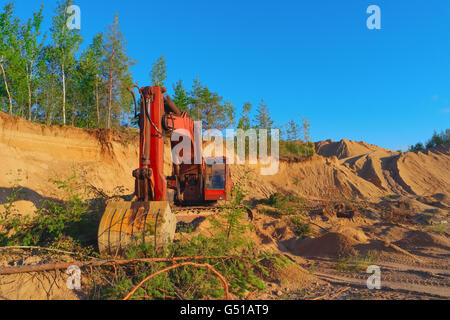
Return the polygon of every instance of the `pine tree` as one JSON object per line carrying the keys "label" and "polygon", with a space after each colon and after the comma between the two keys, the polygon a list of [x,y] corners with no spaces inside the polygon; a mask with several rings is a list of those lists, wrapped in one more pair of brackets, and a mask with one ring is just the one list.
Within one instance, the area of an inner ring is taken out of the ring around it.
{"label": "pine tree", "polygon": [[101,127],[101,116],[100,97],[103,86],[102,71],[103,73],[103,35],[100,33],[94,37],[93,41],[89,46],[86,51],[83,52],[78,63],[76,72],[77,78],[77,95],[81,97],[81,100],[82,116],[79,123],[82,127]]}
{"label": "pine tree", "polygon": [[190,102],[188,93],[184,87],[183,88],[182,80],[180,80],[175,84],[177,85],[173,85],[174,92],[173,101],[178,108],[182,111],[183,111],[187,112],[189,107],[189,102]]}
{"label": "pine tree", "polygon": [[257,109],[257,113],[256,116],[254,123],[254,127],[258,129],[270,129],[273,127],[274,123],[271,118],[269,110],[263,99],[262,99],[260,104]]}
{"label": "pine tree", "polygon": [[166,63],[163,54],[153,65],[153,67],[151,73],[151,77],[153,86],[157,86],[164,87],[164,84],[167,77],[167,72]]}
{"label": "pine tree", "polygon": [[286,128],[286,139],[289,141],[295,141],[299,140],[300,136],[300,127],[293,118],[287,123]]}
{"label": "pine tree", "polygon": [[304,142],[308,143],[309,141],[310,143],[310,121],[308,119],[304,118],[303,119],[303,124]]}
{"label": "pine tree", "polygon": [[250,113],[252,108],[252,104],[250,102],[246,102],[243,106],[240,119],[238,123],[238,128],[243,130],[247,130],[250,129],[251,126],[250,121]]}
{"label": "pine tree", "polygon": [[[130,59],[127,55],[126,48],[126,42],[120,29],[118,18],[118,14],[116,13],[113,24],[109,25],[105,38],[104,48],[107,85],[107,103],[106,126],[107,128],[111,128],[111,121],[113,116],[117,120],[121,112],[120,102],[122,98],[124,84],[131,78],[130,68],[135,62]],[[117,114],[112,114],[114,110]]]}
{"label": "pine tree", "polygon": [[208,87],[202,85],[197,77],[194,82],[190,96],[190,114],[196,119],[202,121],[204,129],[214,129],[223,130],[233,125],[235,118],[235,107],[229,102],[222,103],[223,97],[219,96],[218,93],[210,91]]}

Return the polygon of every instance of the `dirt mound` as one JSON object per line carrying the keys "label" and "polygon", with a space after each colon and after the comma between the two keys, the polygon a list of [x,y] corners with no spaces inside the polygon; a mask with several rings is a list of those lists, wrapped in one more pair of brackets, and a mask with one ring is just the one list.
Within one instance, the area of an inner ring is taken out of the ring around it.
{"label": "dirt mound", "polygon": [[370,240],[369,239],[363,231],[359,229],[349,226],[340,226],[332,227],[331,232],[338,233],[347,237],[354,240],[355,242],[360,243],[366,243]]}
{"label": "dirt mound", "polygon": [[356,253],[355,249],[352,247],[358,243],[358,241],[343,234],[335,232],[329,232],[318,238],[300,240],[298,239],[292,239],[284,242],[283,244],[292,252],[298,255],[308,257],[316,256],[323,257],[333,257],[333,258],[351,255]]}
{"label": "dirt mound", "polygon": [[414,230],[406,233],[405,237],[394,244],[399,246],[410,247],[445,247],[450,250],[450,241],[447,237],[423,231]]}
{"label": "dirt mound", "polygon": [[[276,192],[287,193],[293,193],[306,198],[334,198],[342,196],[349,197],[355,196],[363,198],[378,197],[384,194],[382,190],[360,177],[351,170],[335,161],[316,155],[305,161],[296,163],[280,162],[278,174],[270,176],[263,176],[259,175],[259,166],[232,166],[232,176],[234,181],[244,181],[253,198],[265,198]],[[244,173],[250,171],[248,178],[244,178]]]}

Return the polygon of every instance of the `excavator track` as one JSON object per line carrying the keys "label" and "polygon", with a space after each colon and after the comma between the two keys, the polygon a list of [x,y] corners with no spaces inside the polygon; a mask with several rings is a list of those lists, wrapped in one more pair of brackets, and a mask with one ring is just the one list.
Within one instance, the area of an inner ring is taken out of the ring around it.
{"label": "excavator track", "polygon": [[[196,206],[190,207],[176,206],[172,206],[172,210],[176,216],[177,222],[181,222],[190,223],[199,218],[207,218],[207,217],[223,213],[224,211],[223,207],[220,204],[215,206]],[[253,214],[251,210],[245,207],[247,212],[248,217],[251,221],[253,218]]]}
{"label": "excavator track", "polygon": [[172,206],[172,210],[174,213],[178,222],[190,223],[199,218],[205,218],[214,215],[222,213],[224,209],[220,207],[208,206],[183,207],[177,206]]}

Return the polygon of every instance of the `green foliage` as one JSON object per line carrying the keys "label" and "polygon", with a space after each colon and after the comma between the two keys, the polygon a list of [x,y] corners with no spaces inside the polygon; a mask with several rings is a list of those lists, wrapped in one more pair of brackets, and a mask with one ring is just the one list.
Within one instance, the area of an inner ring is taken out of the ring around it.
{"label": "green foliage", "polygon": [[288,123],[286,127],[286,137],[288,141],[295,141],[299,140],[300,136],[300,127],[293,118]]}
{"label": "green foliage", "polygon": [[447,130],[443,131],[440,133],[439,134],[435,131],[432,137],[426,144],[426,148],[428,149],[437,147],[443,144],[448,143],[450,142],[450,129],[445,129]]}
{"label": "green foliage", "polygon": [[76,93],[72,98],[78,102],[77,114],[74,124],[79,127],[89,128],[102,127],[105,123],[101,116],[104,112],[105,108],[102,97],[106,88],[103,82],[102,74],[105,67],[105,63],[102,58],[103,55],[104,39],[103,33],[99,33],[94,38],[92,43],[88,46],[87,50],[82,53],[75,70],[73,81],[73,89]]}
{"label": "green foliage", "polygon": [[[16,226],[21,222],[22,218],[19,213],[15,207],[15,203],[19,198],[24,188],[20,186],[21,178],[20,176],[22,171],[21,169],[17,169],[17,176],[12,183],[11,192],[6,198],[6,202],[3,206],[3,208],[0,212],[0,245],[3,245],[8,242],[10,234],[17,228]],[[29,219],[28,217],[24,217],[23,220]],[[8,175],[12,175],[12,173],[8,173]]]}
{"label": "green foliage", "polygon": [[136,63],[127,56],[125,39],[121,30],[117,12],[113,23],[109,26],[105,35],[104,48],[104,59],[106,78],[106,127],[111,128],[113,121],[120,123],[120,117],[124,106],[129,111],[131,111],[132,99],[126,89],[131,86],[132,82],[130,67]]}
{"label": "green foliage", "polygon": [[219,94],[211,91],[208,87],[204,85],[196,78],[194,81],[190,95],[189,115],[194,119],[202,121],[204,130],[211,129],[216,129],[220,130],[225,129],[234,125],[235,115],[234,106],[229,102],[223,102],[223,97],[219,96]]}
{"label": "green foliage", "polygon": [[179,80],[176,85],[173,86],[174,92],[173,101],[178,108],[182,111],[187,112],[189,107],[189,101],[190,103],[189,95],[185,88],[183,86],[182,80]]}
{"label": "green foliage", "polygon": [[408,152],[424,152],[425,150],[425,149],[424,145],[420,142],[415,145],[408,148]]}
{"label": "green foliage", "polygon": [[167,78],[167,70],[166,63],[163,54],[153,65],[153,67],[151,73],[151,77],[153,86],[157,86],[164,87],[164,83],[166,78]]}
{"label": "green foliage", "polygon": [[[210,219],[214,230],[212,238],[200,234],[189,239],[183,238],[170,244],[163,250],[154,250],[151,244],[136,244],[128,248],[126,255],[128,259],[151,257],[186,257],[195,256],[218,257],[230,257],[228,258],[205,259],[205,263],[210,264],[227,279],[232,293],[241,297],[256,289],[261,290],[265,289],[265,284],[262,278],[270,272],[260,262],[264,259],[269,259],[276,262],[277,268],[283,268],[286,264],[286,260],[271,253],[257,251],[252,243],[245,235],[246,226],[243,222],[246,209],[244,204],[245,192],[242,185],[238,184],[233,188],[233,200],[223,206],[223,215]],[[222,284],[216,276],[207,269],[185,266],[159,275],[151,279],[136,292],[132,299],[202,299],[206,298],[219,299],[224,298],[224,290]],[[129,268],[124,268],[119,271],[119,277],[111,285],[107,285],[100,290],[100,295],[92,298],[115,299],[122,298],[138,283],[148,276],[168,266],[166,263],[143,263]]]}
{"label": "green foliage", "polygon": [[303,126],[304,140],[305,142],[310,143],[310,121],[308,119],[304,118],[303,118],[302,122]]}
{"label": "green foliage", "polygon": [[67,81],[67,76],[73,72],[76,62],[75,55],[82,40],[79,30],[69,30],[66,25],[68,18],[67,8],[73,4],[73,0],[63,0],[59,1],[55,10],[55,15],[53,18],[53,24],[51,29],[52,33],[53,47],[53,54],[60,73],[62,90],[63,95],[62,98],[62,114],[63,124],[66,125],[66,99],[67,95],[66,91]]}
{"label": "green foliage", "polygon": [[130,125],[130,114],[132,110],[131,97],[127,89],[134,83],[129,69],[134,63],[126,54],[126,43],[120,30],[117,14],[113,23],[104,34],[98,33],[85,51],[80,51],[81,36],[79,30],[69,30],[66,25],[68,17],[67,8],[74,2],[71,0],[60,0],[56,5],[49,36],[42,34],[43,10],[42,6],[33,13],[32,17],[24,23],[14,17],[14,4],[7,4],[0,13],[0,101],[0,110],[9,112],[13,115],[26,117],[30,120],[48,124],[65,124],[70,121],[73,126],[90,128],[97,127],[116,127],[124,123]]}
{"label": "green foliage", "polygon": [[17,199],[22,189],[17,184],[12,188],[12,192],[8,199],[8,205],[4,214],[2,214],[0,221],[0,245],[21,245],[25,246],[34,245],[55,245],[61,248],[68,248],[68,245],[75,246],[79,246],[82,244],[80,235],[85,234],[95,233],[97,226],[97,221],[93,220],[90,211],[90,202],[83,199],[83,193],[78,189],[79,183],[75,174],[67,179],[54,181],[55,185],[61,190],[67,199],[66,201],[61,201],[45,199],[33,217],[20,215],[19,212],[13,210],[13,204]]}
{"label": "green foliage", "polygon": [[43,20],[43,5],[41,5],[40,9],[33,14],[33,18],[30,18],[26,24],[21,28],[20,35],[21,57],[23,62],[23,66],[22,70],[25,75],[28,94],[28,120],[31,120],[31,111],[33,102],[32,101],[35,95],[36,88],[38,84],[36,77],[33,76],[37,70],[37,65],[39,56],[44,44],[45,36],[41,42],[38,40],[41,34],[41,27]]}
{"label": "green foliage", "polygon": [[13,17],[14,11],[14,5],[12,2],[6,4],[3,10],[0,14],[0,69],[1,67],[3,81],[2,86],[3,91],[7,94],[8,102],[8,110],[12,115],[13,109],[13,102],[14,88],[12,87],[12,83],[20,79],[20,72],[19,74],[21,60],[20,59],[20,48],[18,39],[19,35],[18,35],[20,28],[19,21]]}
{"label": "green foliage", "polygon": [[296,197],[292,195],[285,196],[279,193],[271,194],[269,198],[260,200],[258,203],[278,209],[275,211],[266,211],[266,213],[279,217],[285,215],[292,215],[303,212],[303,208],[305,204],[303,200]]}
{"label": "green foliage", "polygon": [[311,232],[311,228],[310,224],[306,223],[305,223],[297,216],[291,218],[291,222],[294,231],[297,236],[302,238],[308,236]]}
{"label": "green foliage", "polygon": [[[126,257],[129,259],[150,257],[223,256],[236,256],[233,258],[205,259],[205,263],[210,264],[226,278],[229,283],[231,292],[242,297],[249,291],[265,289],[265,284],[258,275],[261,267],[257,264],[261,257],[256,256],[251,245],[239,247],[242,242],[236,242],[235,239],[226,240],[226,227],[220,235],[209,238],[200,234],[189,240],[176,241],[168,246],[164,252],[154,250],[151,245],[140,244],[129,248]],[[134,295],[133,299],[142,299],[146,298],[157,299],[183,299],[224,298],[224,292],[222,284],[217,277],[206,268],[198,268],[186,266],[159,275],[151,279]],[[119,277],[112,285],[107,285],[101,289],[101,296],[93,298],[116,299],[123,298],[133,287],[147,276],[169,266],[165,263],[153,263],[147,264],[143,263],[131,268],[124,268],[120,270]]]}
{"label": "green foliage", "polygon": [[446,130],[441,132],[441,133],[434,132],[433,136],[427,141],[425,145],[424,144],[420,142],[415,145],[411,146],[408,148],[408,152],[423,152],[427,150],[428,149],[434,148],[439,146],[450,142],[450,129],[446,129]]}
{"label": "green foliage", "polygon": [[262,98],[261,102],[256,111],[257,113],[254,122],[254,127],[260,129],[270,129],[273,127],[274,123],[272,119],[271,118],[269,110],[266,104]]}
{"label": "green foliage", "polygon": [[285,141],[281,140],[280,143],[280,157],[309,157],[315,154],[315,147],[314,143],[310,142],[305,143],[300,141]]}
{"label": "green foliage", "polygon": [[241,116],[238,123],[238,129],[247,130],[248,130],[251,128],[250,119],[250,115],[252,107],[252,104],[249,102],[245,102],[247,103],[244,103],[241,114]]}

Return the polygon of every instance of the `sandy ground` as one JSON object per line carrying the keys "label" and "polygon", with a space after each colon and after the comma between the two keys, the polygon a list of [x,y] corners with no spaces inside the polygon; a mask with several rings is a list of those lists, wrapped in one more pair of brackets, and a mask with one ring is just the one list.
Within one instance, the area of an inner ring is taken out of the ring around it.
{"label": "sandy ground", "polygon": [[[334,142],[330,140],[316,143],[317,155],[303,161],[281,162],[278,174],[271,176],[260,176],[258,166],[232,166],[233,181],[242,183],[249,192],[248,201],[252,204],[276,192],[295,195],[305,200],[300,217],[312,225],[312,233],[306,238],[298,238],[293,231],[289,216],[278,218],[265,214],[262,205],[254,206],[254,232],[249,235],[262,249],[275,250],[287,256],[296,265],[268,278],[268,290],[252,295],[256,299],[310,299],[320,297],[328,299],[447,299],[450,295],[450,246],[448,221],[450,208],[450,145],[422,153],[399,153],[364,143],[345,140]],[[14,207],[23,214],[32,214],[44,199],[64,197],[51,180],[68,177],[75,171],[85,182],[111,195],[125,195],[133,193],[134,181],[131,174],[138,162],[138,143],[136,135],[112,133],[104,130],[85,130],[58,126],[48,127],[0,113],[0,211],[15,185],[25,188]],[[67,289],[65,284],[68,275],[63,272],[54,273],[0,276],[0,299],[85,299],[86,295]],[[38,254],[34,252],[20,250],[13,253],[0,252],[0,266],[23,265],[34,265],[68,258]],[[367,290],[366,281],[369,276],[365,271],[368,264],[381,266],[382,290]],[[205,225],[199,229],[208,231]]]}

